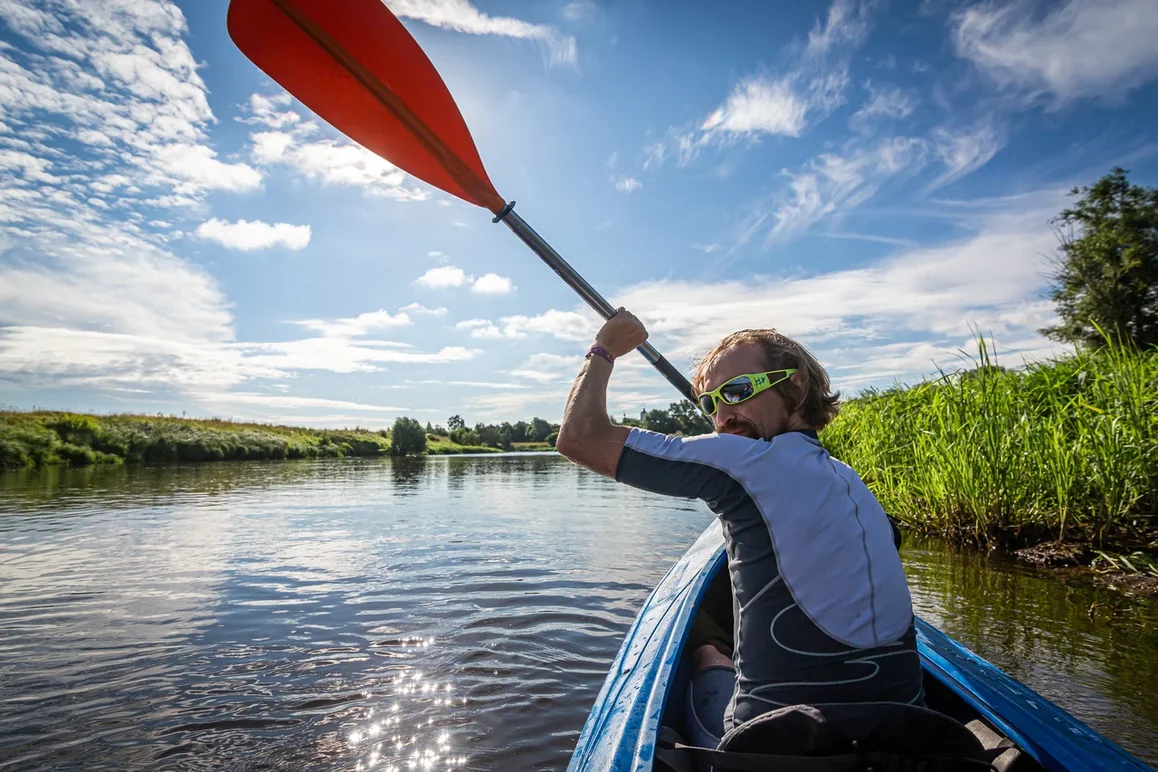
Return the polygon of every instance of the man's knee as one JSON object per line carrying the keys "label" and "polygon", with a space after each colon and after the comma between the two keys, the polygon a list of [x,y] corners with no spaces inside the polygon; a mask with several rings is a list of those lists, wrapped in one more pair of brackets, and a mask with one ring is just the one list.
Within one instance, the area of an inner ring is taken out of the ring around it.
{"label": "man's knee", "polygon": [[709,667],[725,667],[734,669],[733,663],[731,657],[723,653],[716,645],[710,643],[698,647],[694,653],[696,668],[697,671],[705,669]]}

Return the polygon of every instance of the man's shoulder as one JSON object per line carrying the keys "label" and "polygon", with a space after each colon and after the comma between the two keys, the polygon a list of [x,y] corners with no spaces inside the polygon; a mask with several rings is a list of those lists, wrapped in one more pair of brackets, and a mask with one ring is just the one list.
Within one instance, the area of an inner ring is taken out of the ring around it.
{"label": "man's shoulder", "polygon": [[770,443],[736,435],[711,433],[698,435],[683,435],[665,434],[635,427],[630,431],[625,446],[633,450],[653,455],[691,460],[709,460],[714,457],[727,458],[735,455],[762,451],[766,446],[770,447]]}

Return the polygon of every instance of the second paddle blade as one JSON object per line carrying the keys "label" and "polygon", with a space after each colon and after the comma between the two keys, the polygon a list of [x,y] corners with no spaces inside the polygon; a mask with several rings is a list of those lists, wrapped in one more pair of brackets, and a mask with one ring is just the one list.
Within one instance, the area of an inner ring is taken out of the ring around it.
{"label": "second paddle blade", "polygon": [[468,129],[444,82],[415,40],[380,0],[231,0],[227,23],[232,40],[249,59],[300,101],[348,137],[407,172],[451,194],[497,213],[505,204],[488,177]]}

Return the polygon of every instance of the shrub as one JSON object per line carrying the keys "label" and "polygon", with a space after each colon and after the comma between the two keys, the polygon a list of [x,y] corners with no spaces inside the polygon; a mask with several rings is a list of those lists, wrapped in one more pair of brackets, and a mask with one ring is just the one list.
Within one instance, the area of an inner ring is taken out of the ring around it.
{"label": "shrub", "polygon": [[396,456],[425,453],[427,448],[427,436],[423,426],[415,419],[404,417],[397,417],[392,430],[392,438],[391,453]]}

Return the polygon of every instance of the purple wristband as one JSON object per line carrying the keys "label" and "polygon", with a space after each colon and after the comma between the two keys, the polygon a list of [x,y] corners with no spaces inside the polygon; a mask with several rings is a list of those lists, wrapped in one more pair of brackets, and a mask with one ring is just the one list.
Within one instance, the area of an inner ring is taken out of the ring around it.
{"label": "purple wristband", "polygon": [[603,358],[610,364],[614,364],[615,357],[605,349],[599,346],[592,346],[588,351],[585,358],[589,358],[593,355],[597,355]]}

